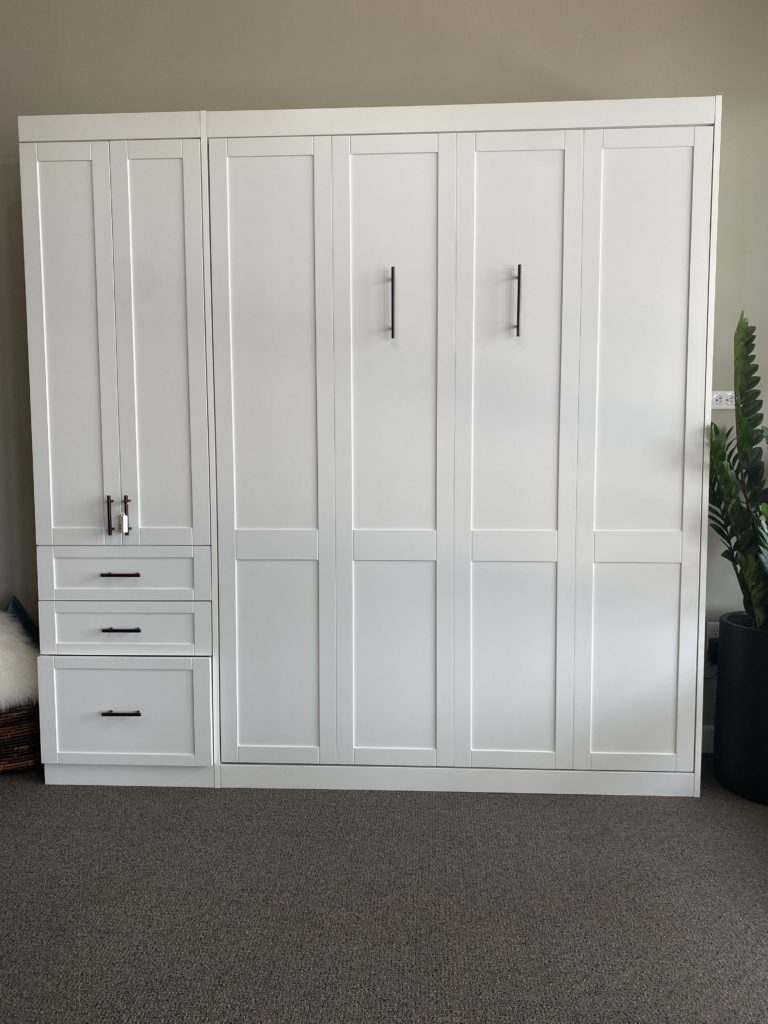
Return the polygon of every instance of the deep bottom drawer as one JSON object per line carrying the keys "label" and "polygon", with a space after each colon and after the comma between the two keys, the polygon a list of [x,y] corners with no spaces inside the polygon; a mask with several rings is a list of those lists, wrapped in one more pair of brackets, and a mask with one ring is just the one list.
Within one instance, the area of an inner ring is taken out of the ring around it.
{"label": "deep bottom drawer", "polygon": [[56,656],[39,658],[42,759],[47,763],[176,765],[199,766],[212,764],[211,705],[211,662],[209,658],[79,657]]}

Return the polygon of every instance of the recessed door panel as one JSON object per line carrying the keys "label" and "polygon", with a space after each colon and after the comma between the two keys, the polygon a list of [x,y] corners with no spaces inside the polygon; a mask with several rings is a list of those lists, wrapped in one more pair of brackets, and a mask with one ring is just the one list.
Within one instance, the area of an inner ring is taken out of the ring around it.
{"label": "recessed door panel", "polygon": [[472,570],[473,623],[472,628],[472,765],[496,766],[503,762],[509,767],[554,767],[556,736],[556,567],[554,563],[476,562]]}
{"label": "recessed door panel", "polygon": [[355,679],[354,742],[356,763],[403,764],[436,764],[436,734],[435,589],[435,567],[433,562],[358,561],[355,566]]}
{"label": "recessed door panel", "polygon": [[253,561],[238,562],[236,599],[237,611],[238,746],[248,749],[248,760],[286,760],[292,748],[296,762],[319,761],[318,567],[316,561]]}
{"label": "recessed door panel", "polygon": [[354,154],[351,158],[352,292],[354,505],[354,524],[357,529],[435,528],[436,504],[437,315],[437,152]]}
{"label": "recessed door panel", "polygon": [[599,564],[595,566],[594,591],[594,640],[592,750],[596,753],[624,752],[637,758],[637,768],[642,769],[642,754],[673,755],[676,749],[677,680],[679,651],[679,610],[680,564],[646,564]]}
{"label": "recessed door panel", "polygon": [[563,245],[563,200],[565,149],[480,152],[476,156],[475,303],[473,426],[473,529],[557,529]]}
{"label": "recessed door panel", "polygon": [[238,528],[317,528],[317,431],[314,238],[314,156],[310,154],[230,159],[228,180],[231,209],[238,212],[230,219],[230,244],[233,419],[236,490],[236,520]]}
{"label": "recessed door panel", "polygon": [[217,398],[221,632],[222,746],[224,760],[247,762],[335,761],[335,623],[333,502],[333,378],[330,139],[218,139],[211,142],[211,170],[215,381]]}
{"label": "recessed door panel", "polygon": [[606,148],[603,154],[603,221],[601,241],[600,322],[597,401],[598,428],[595,477],[595,525],[597,530],[680,530],[682,519],[685,443],[685,400],[687,359],[693,146]]}

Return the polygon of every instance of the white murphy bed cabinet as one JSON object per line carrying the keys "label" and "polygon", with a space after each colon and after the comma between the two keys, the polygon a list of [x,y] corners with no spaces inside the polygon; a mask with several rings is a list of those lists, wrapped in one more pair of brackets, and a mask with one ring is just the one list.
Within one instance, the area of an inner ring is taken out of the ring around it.
{"label": "white murphy bed cabinet", "polygon": [[[699,785],[706,462],[720,108],[718,98],[477,106],[20,118],[41,606],[41,710],[46,778],[55,782],[695,794]],[[106,495],[112,496],[114,531],[107,533]]]}

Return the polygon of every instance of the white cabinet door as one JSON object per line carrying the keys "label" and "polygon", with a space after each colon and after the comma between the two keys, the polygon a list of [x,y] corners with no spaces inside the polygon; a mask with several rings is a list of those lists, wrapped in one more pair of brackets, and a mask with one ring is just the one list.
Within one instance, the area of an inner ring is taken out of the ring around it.
{"label": "white cabinet door", "polygon": [[522,768],[570,768],[572,752],[573,640],[576,438],[578,393],[579,281],[583,132],[541,131],[535,132],[463,134],[458,139],[458,270],[456,415],[456,764],[467,766]]}
{"label": "white cabinet door", "polygon": [[225,761],[260,762],[335,761],[335,654],[333,492],[333,361],[331,245],[331,142],[325,138],[211,140],[210,150],[215,381],[217,417],[220,580],[222,755]]}
{"label": "white cabinet door", "polygon": [[110,142],[116,300],[122,493],[130,499],[128,510],[131,529],[123,543],[151,545],[210,544],[208,455],[200,149],[199,139]]}
{"label": "white cabinet door", "polygon": [[704,441],[708,263],[713,133],[710,127],[588,131],[585,141],[584,236],[578,490],[575,746],[575,768],[693,771],[703,445]]}
{"label": "white cabinet door", "polygon": [[35,481],[37,543],[43,545],[120,544],[119,534],[107,535],[106,495],[118,500],[121,493],[118,430],[118,415],[108,143],[102,142],[23,143],[20,148]]}
{"label": "white cabinet door", "polygon": [[334,138],[334,312],[336,379],[337,532],[339,760],[346,763],[409,765],[452,764],[452,676],[453,416],[455,256],[455,135],[401,135]]}

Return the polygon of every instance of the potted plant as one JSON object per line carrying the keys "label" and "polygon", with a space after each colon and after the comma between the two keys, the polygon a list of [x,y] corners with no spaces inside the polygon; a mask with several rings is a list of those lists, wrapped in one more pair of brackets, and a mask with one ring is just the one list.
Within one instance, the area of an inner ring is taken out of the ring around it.
{"label": "potted plant", "polygon": [[764,426],[755,349],[755,329],[741,313],[734,337],[735,426],[723,430],[713,423],[711,430],[710,490],[710,523],[724,544],[723,556],[733,565],[743,598],[744,610],[721,616],[714,742],[715,773],[720,782],[735,793],[768,804],[768,496],[763,447],[768,438],[768,427]]}

